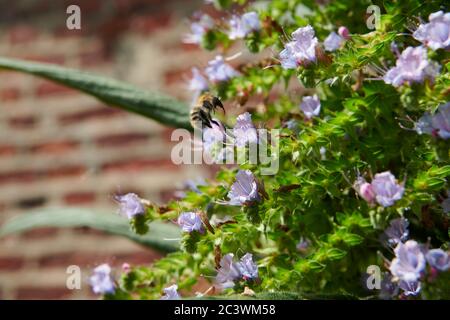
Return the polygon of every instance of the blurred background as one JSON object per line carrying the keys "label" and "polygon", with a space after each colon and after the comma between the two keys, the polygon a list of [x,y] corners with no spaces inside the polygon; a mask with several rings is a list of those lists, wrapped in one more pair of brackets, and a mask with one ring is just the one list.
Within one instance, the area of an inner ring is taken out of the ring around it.
{"label": "blurred background", "polygon": [[[105,106],[95,99],[39,78],[7,71],[0,71],[0,224],[9,218],[36,209],[52,206],[71,206],[108,209],[114,214],[118,209],[112,198],[113,193],[133,191],[146,198],[163,204],[183,182],[190,178],[206,177],[212,173],[198,166],[175,166],[170,160],[170,130],[148,119]],[[204,66],[213,55],[181,41],[183,35],[189,31],[189,17],[204,5],[204,1],[176,0],[0,0],[0,56],[20,58],[57,64],[85,70],[123,80],[141,87],[164,92],[190,102],[186,84],[192,66]],[[66,290],[66,268],[73,264],[82,266],[84,280],[96,265],[106,262],[119,269],[123,261],[132,264],[148,264],[160,255],[125,239],[82,228],[70,229],[45,228],[0,239],[0,299],[70,299],[95,298],[84,281],[81,290]],[[81,7],[81,30],[68,30],[66,26],[66,8],[73,3]]]}

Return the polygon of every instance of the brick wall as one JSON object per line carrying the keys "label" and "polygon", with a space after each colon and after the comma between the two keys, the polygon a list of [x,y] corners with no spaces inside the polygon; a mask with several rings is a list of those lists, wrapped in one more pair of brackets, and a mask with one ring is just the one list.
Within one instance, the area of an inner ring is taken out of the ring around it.
{"label": "brick wall", "polygon": [[[205,171],[197,167],[176,167],[170,161],[170,147],[168,130],[153,121],[106,106],[92,98],[44,80],[17,73],[0,71],[0,224],[6,219],[33,209],[49,206],[82,206],[116,210],[110,196],[119,190],[137,192],[144,197],[160,202],[181,182],[191,177],[205,176]],[[68,1],[40,0],[0,1],[0,55],[54,63],[90,71],[124,80],[146,88],[163,91],[184,99],[190,99],[183,79],[192,64],[204,64],[208,57],[201,51],[181,44],[180,38],[187,29],[187,19],[203,1],[171,0],[72,0]],[[85,229],[55,229],[45,228],[0,240],[0,299],[93,298],[86,284],[80,291],[65,290],[66,266],[78,263],[83,269],[83,276],[87,278],[90,268],[106,261],[119,268],[122,262],[137,264],[150,263],[159,254],[124,239]],[[71,31],[66,28],[66,7],[70,4],[79,4],[82,12],[82,31]]]}

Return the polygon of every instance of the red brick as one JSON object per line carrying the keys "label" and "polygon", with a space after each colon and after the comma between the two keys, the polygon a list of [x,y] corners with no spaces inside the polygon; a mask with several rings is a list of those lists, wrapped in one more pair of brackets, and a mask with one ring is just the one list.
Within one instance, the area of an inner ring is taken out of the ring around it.
{"label": "red brick", "polygon": [[115,0],[115,4],[118,10],[122,12],[125,11],[129,11],[134,8],[138,9],[140,7],[144,6],[148,6],[149,4],[154,5],[159,5],[167,2],[167,0]]}
{"label": "red brick", "polygon": [[125,160],[112,162],[103,164],[102,168],[105,172],[116,171],[140,171],[145,169],[154,168],[158,169],[165,168],[175,169],[178,167],[172,163],[169,159],[135,159],[131,160]]}
{"label": "red brick", "polygon": [[168,85],[173,85],[171,84],[187,81],[185,80],[189,78],[190,71],[186,69],[182,70],[173,70],[166,72],[164,76],[165,78],[165,84]]}
{"label": "red brick", "polygon": [[36,126],[37,122],[37,118],[33,115],[26,115],[24,116],[20,116],[14,117],[9,119],[9,124],[12,128],[21,129],[28,129],[33,128]]}
{"label": "red brick", "polygon": [[18,88],[14,88],[10,87],[11,88],[5,88],[0,91],[0,99],[3,101],[14,101],[19,99],[20,97],[20,91]]}
{"label": "red brick", "polygon": [[10,172],[0,173],[0,184],[4,183],[17,182],[30,182],[34,180],[38,177],[38,173],[34,171],[28,170],[24,170],[22,171],[14,171]]}
{"label": "red brick", "polygon": [[149,139],[149,134],[143,133],[126,133],[124,134],[112,134],[100,137],[96,139],[96,144],[100,147],[123,146],[127,146],[134,143],[146,141]]}
{"label": "red brick", "polygon": [[13,155],[17,152],[16,147],[15,147],[11,145],[0,145],[0,156],[3,157],[11,155]]}
{"label": "red brick", "polygon": [[25,262],[25,260],[21,257],[0,257],[0,270],[3,271],[13,271],[22,268]]}
{"label": "red brick", "polygon": [[71,113],[69,114],[65,114],[59,117],[59,122],[64,125],[76,124],[84,121],[107,118],[119,115],[124,113],[120,109],[116,109],[111,107],[105,107],[96,107],[90,110]]}
{"label": "red brick", "polygon": [[91,203],[95,202],[96,196],[97,195],[93,192],[71,192],[73,193],[66,194],[64,197],[64,202],[69,205],[92,204]]}
{"label": "red brick", "polygon": [[55,228],[47,227],[43,228],[40,228],[27,231],[21,234],[21,237],[27,239],[41,239],[53,237],[55,236],[59,233],[59,229]]}
{"label": "red brick", "polygon": [[43,97],[51,95],[73,94],[77,92],[73,89],[64,86],[53,82],[47,81],[43,82],[42,82],[36,86],[35,91],[35,95],[38,97]]}
{"label": "red brick", "polygon": [[82,13],[98,13],[101,9],[102,5],[102,1],[100,0],[66,0],[64,5],[66,8],[70,5],[77,5],[79,6]]}
{"label": "red brick", "polygon": [[47,63],[54,64],[60,64],[60,65],[64,64],[65,60],[65,57],[62,55],[53,55],[50,54],[45,56],[32,55],[28,55],[23,57],[19,57],[22,59],[29,60],[33,62]]}
{"label": "red brick", "polygon": [[162,28],[169,27],[171,20],[171,15],[167,12],[158,12],[158,15],[137,16],[133,18],[130,24],[130,28],[131,32],[135,32],[142,33],[147,35],[156,30]]}
{"label": "red brick", "polygon": [[19,287],[16,292],[16,299],[21,300],[45,300],[64,299],[69,297],[75,292],[64,287],[34,287],[28,286],[26,287]]}
{"label": "red brick", "polygon": [[86,167],[79,165],[74,165],[68,166],[59,167],[41,171],[37,170],[20,170],[0,173],[0,184],[5,183],[17,182],[18,183],[27,183],[32,182],[38,179],[46,179],[66,177],[78,177],[86,172]]}
{"label": "red brick", "polygon": [[39,153],[56,154],[60,154],[75,150],[78,147],[79,143],[75,141],[56,141],[54,142],[49,142],[36,145],[30,147],[30,151],[33,153]]}
{"label": "red brick", "polygon": [[84,166],[80,165],[74,165],[72,166],[68,166],[51,169],[45,174],[47,177],[51,178],[70,177],[79,176],[85,173],[86,169]]}
{"label": "red brick", "polygon": [[103,50],[97,50],[99,51],[87,52],[81,53],[79,56],[80,62],[83,67],[97,66],[101,64],[107,63],[111,61]]}
{"label": "red brick", "polygon": [[37,29],[31,26],[27,25],[17,25],[9,30],[9,39],[10,43],[14,45],[16,44],[29,42],[33,41],[37,39],[38,35]]}

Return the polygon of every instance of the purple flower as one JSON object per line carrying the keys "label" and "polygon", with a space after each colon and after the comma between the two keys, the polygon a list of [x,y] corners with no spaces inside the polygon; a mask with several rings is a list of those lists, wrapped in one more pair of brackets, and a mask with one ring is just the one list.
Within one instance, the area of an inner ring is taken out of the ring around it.
{"label": "purple flower", "polygon": [[204,91],[208,89],[208,84],[206,79],[200,72],[198,68],[193,67],[191,70],[192,70],[192,77],[189,83],[189,90],[193,91],[194,92],[200,92]]}
{"label": "purple flower", "polygon": [[297,29],[292,35],[293,40],[287,43],[284,50],[280,52],[281,65],[285,69],[294,69],[303,63],[314,62],[316,61],[316,47],[318,43],[318,39],[315,37],[315,33],[313,28],[309,24],[308,26]]}
{"label": "purple flower", "polygon": [[304,96],[301,105],[300,103],[300,108],[304,114],[307,119],[309,119],[313,117],[314,116],[318,116],[320,112],[321,106],[320,101],[316,95],[312,96]]}
{"label": "purple flower", "polygon": [[340,28],[339,26],[338,33],[343,39],[348,40],[350,39],[350,33],[347,27],[343,26],[341,26]]}
{"label": "purple flower", "polygon": [[382,173],[376,174],[371,184],[376,196],[375,197],[377,202],[384,207],[392,206],[396,201],[401,199],[403,195],[404,191],[404,186],[396,181],[395,176],[388,171]]}
{"label": "purple flower", "polygon": [[219,82],[226,81],[230,79],[239,75],[240,74],[229,65],[225,63],[223,56],[219,55],[212,60],[208,62],[208,66],[205,70],[205,72],[208,76],[209,80],[216,83]]}
{"label": "purple flower", "polygon": [[385,233],[388,238],[388,243],[393,246],[399,243],[399,242],[403,242],[407,240],[409,235],[409,231],[408,228],[409,224],[408,220],[402,217],[403,218],[398,218],[393,220],[390,222],[390,226],[385,230]]}
{"label": "purple flower", "polygon": [[344,42],[344,38],[339,35],[333,31],[333,32],[330,33],[324,41],[324,46],[326,51],[330,51],[331,52],[335,51],[341,47],[341,46]]}
{"label": "purple flower", "polygon": [[203,148],[206,154],[210,156],[215,163],[219,163],[227,158],[228,154],[229,148],[225,147],[226,137],[227,137],[225,129],[221,122],[217,119],[213,119],[211,123],[211,128],[207,127],[203,129],[202,137],[203,141]]}
{"label": "purple flower", "polygon": [[196,44],[200,44],[202,41],[203,37],[209,30],[213,28],[214,24],[214,23],[213,19],[209,16],[205,14],[203,14],[198,20],[197,22],[193,22],[191,25],[191,33],[185,36],[183,42],[187,43]]}
{"label": "purple flower", "polygon": [[441,249],[432,249],[427,252],[426,257],[427,260],[431,267],[432,267],[440,271],[447,271],[450,267],[450,259],[449,254]]}
{"label": "purple flower", "polygon": [[230,25],[229,38],[233,40],[237,39],[244,38],[251,32],[260,30],[261,27],[258,14],[255,12],[248,12],[239,17],[235,15],[231,18],[229,23]]}
{"label": "purple flower", "polygon": [[376,195],[371,184],[367,182],[366,181],[363,177],[358,177],[356,181],[354,182],[353,186],[360,196],[369,203],[372,204],[375,200]]}
{"label": "purple flower", "polygon": [[427,56],[427,52],[425,48],[421,46],[417,47],[409,47],[405,49],[397,60],[396,66],[390,69],[385,75],[383,79],[387,84],[391,84],[396,87],[400,86],[407,82],[411,83],[416,82],[423,82],[425,78],[433,79],[439,72],[440,66],[433,62],[428,60]]}
{"label": "purple flower", "polygon": [[246,253],[240,260],[237,264],[236,264],[241,276],[244,280],[254,279],[258,278],[258,267],[252,258],[252,254],[248,253]]}
{"label": "purple flower", "polygon": [[93,291],[96,294],[113,294],[115,291],[115,286],[114,281],[111,275],[111,267],[107,264],[103,264],[98,266],[93,270],[93,274],[90,276],[89,281]]}
{"label": "purple flower", "polygon": [[384,272],[382,280],[380,286],[381,286],[380,291],[379,297],[384,300],[391,299],[398,294],[398,286],[397,282],[392,281],[392,275],[387,272]]}
{"label": "purple flower", "polygon": [[251,119],[251,113],[245,112],[237,117],[237,121],[233,129],[233,134],[235,138],[235,142],[236,146],[240,147],[244,147],[248,143],[258,143],[258,139],[257,132],[255,128]]}
{"label": "purple flower", "polygon": [[421,285],[419,281],[406,281],[403,280],[399,281],[399,287],[403,290],[405,295],[408,296],[415,296],[419,294],[421,289]]}
{"label": "purple flower", "polygon": [[450,138],[450,102],[447,103],[439,106],[438,111],[433,115],[431,119],[431,123],[435,133],[440,137],[443,139],[446,139]]}
{"label": "purple flower", "polygon": [[229,200],[228,204],[233,205],[245,205],[260,200],[258,192],[258,186],[255,178],[250,170],[239,170],[236,176],[236,180],[231,187],[231,189],[228,194]]}
{"label": "purple flower", "polygon": [[427,46],[434,50],[441,49],[441,48],[445,49],[450,47],[450,13],[445,13],[445,15],[443,11],[439,11],[429,15],[429,23],[420,25],[417,30],[413,33],[413,37]]}
{"label": "purple flower", "polygon": [[294,47],[294,43],[290,42],[285,45],[285,49],[281,51],[279,55],[280,57],[281,62],[281,66],[285,69],[293,69],[297,68],[299,64],[295,55]]}
{"label": "purple flower", "polygon": [[181,298],[177,291],[178,287],[175,283],[174,285],[171,286],[163,289],[165,295],[162,296],[160,300],[178,300]]}
{"label": "purple flower", "polygon": [[420,278],[421,274],[424,270],[426,265],[426,260],[424,255],[420,246],[415,240],[409,240],[405,243],[399,242],[397,246],[394,250],[395,254],[395,258],[391,261],[390,270],[393,275],[401,280],[408,282],[416,281]]}
{"label": "purple flower", "polygon": [[299,242],[297,243],[296,248],[300,253],[305,253],[308,249],[311,243],[310,242],[308,239],[303,239],[305,238],[301,237]]}
{"label": "purple flower", "polygon": [[216,282],[223,288],[229,288],[234,286],[234,281],[240,278],[241,274],[237,265],[233,260],[234,254],[230,253],[222,257],[220,263],[220,267],[217,274],[216,278]]}
{"label": "purple flower", "polygon": [[204,232],[204,229],[202,221],[200,217],[197,213],[193,212],[184,212],[182,213],[181,213],[177,221],[177,222],[180,226],[184,232],[186,232],[190,233],[194,231],[196,231],[202,233]]}
{"label": "purple flower", "polygon": [[117,195],[113,198],[119,202],[120,208],[119,210],[122,215],[128,217],[126,218],[131,219],[137,215],[144,214],[146,210],[146,209],[141,199],[134,193],[127,193],[129,194],[121,195]]}
{"label": "purple flower", "polygon": [[420,135],[425,133],[428,134],[433,134],[433,130],[432,117],[429,113],[425,113],[415,124],[414,130]]}

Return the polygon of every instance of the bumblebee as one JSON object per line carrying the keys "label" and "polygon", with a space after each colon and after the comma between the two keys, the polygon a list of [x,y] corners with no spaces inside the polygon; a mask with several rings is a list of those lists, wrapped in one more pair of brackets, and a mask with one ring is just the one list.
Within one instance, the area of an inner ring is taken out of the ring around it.
{"label": "bumblebee", "polygon": [[191,124],[194,128],[198,128],[202,129],[203,127],[207,127],[212,128],[211,123],[217,123],[212,119],[211,115],[217,108],[221,108],[225,112],[224,107],[220,99],[214,96],[210,93],[204,93],[198,98],[196,103],[193,107],[190,113],[190,120]]}

